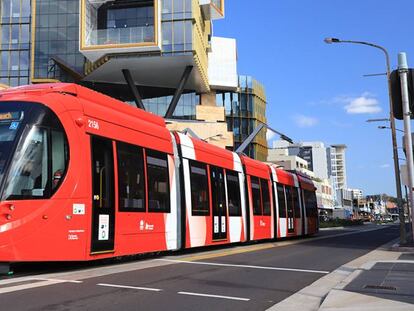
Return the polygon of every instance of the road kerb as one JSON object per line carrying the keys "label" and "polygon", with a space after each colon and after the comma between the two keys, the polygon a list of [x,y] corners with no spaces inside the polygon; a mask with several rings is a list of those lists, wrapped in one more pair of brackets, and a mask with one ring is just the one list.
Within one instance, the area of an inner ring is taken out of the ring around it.
{"label": "road kerb", "polygon": [[304,311],[316,311],[321,308],[325,299],[332,290],[340,291],[342,289],[359,275],[365,269],[361,268],[364,264],[372,261],[373,258],[388,260],[397,259],[401,253],[389,251],[391,245],[395,242],[395,238],[374,250],[341,266],[329,274],[319,279],[310,285],[268,309],[267,311],[295,311],[299,310]]}

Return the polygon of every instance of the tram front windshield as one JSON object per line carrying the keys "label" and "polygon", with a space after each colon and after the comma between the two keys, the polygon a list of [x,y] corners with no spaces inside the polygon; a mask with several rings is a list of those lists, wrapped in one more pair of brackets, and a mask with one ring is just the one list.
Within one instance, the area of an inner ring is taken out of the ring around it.
{"label": "tram front windshield", "polygon": [[0,109],[0,186],[2,183],[5,172],[5,168],[11,154],[17,138],[17,134],[19,127],[21,123],[22,116],[22,112],[11,111],[9,112],[3,112],[2,113]]}
{"label": "tram front windshield", "polygon": [[63,127],[55,113],[49,108],[39,103],[23,102],[0,102],[0,200],[4,201],[11,200],[49,199],[56,191],[63,180],[68,166],[69,150],[66,135]]}

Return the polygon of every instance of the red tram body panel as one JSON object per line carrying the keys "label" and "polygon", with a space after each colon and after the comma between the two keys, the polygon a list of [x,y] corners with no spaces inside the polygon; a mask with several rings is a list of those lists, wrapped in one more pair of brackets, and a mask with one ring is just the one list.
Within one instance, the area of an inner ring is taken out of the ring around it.
{"label": "red tram body panel", "polygon": [[166,127],[164,119],[78,85],[58,83],[13,88],[0,92],[0,262],[39,261],[82,261],[169,250],[261,240],[316,233],[318,229],[315,189],[311,180],[304,176],[279,170],[272,166],[215,146],[180,133],[171,133]]}
{"label": "red tram body panel", "polygon": [[242,156],[242,162],[245,167],[245,171],[247,178],[247,189],[249,206],[250,224],[250,240],[255,240],[270,239],[274,237],[273,198],[271,189],[270,174],[268,165],[259,161],[250,158],[246,156]]}

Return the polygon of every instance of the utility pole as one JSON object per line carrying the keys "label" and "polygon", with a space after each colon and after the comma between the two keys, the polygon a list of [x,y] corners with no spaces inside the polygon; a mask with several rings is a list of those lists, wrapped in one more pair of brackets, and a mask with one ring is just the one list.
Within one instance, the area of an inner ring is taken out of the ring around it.
{"label": "utility pole", "polygon": [[340,43],[346,43],[364,45],[379,49],[384,53],[386,62],[386,66],[387,74],[386,72],[388,88],[390,116],[389,120],[391,129],[393,151],[394,171],[396,187],[397,201],[398,206],[399,210],[400,228],[400,244],[406,244],[405,217],[404,212],[401,185],[401,181],[399,163],[397,141],[396,136],[395,119],[393,111],[392,88],[391,79],[390,60],[388,51],[383,47],[379,45],[368,42],[363,41],[345,40],[341,40],[337,38],[327,38],[324,40],[327,44]]}
{"label": "utility pole", "polygon": [[[406,155],[407,169],[409,192],[408,190],[411,208],[412,210],[411,215],[413,215],[414,207],[414,193],[413,191],[414,187],[413,174],[413,149],[411,131],[411,114],[409,104],[408,79],[408,67],[406,54],[402,52],[398,54],[398,68],[401,84],[402,105],[403,111],[403,115],[405,135],[405,143]],[[411,221],[411,236],[414,242],[414,223],[412,218]]]}

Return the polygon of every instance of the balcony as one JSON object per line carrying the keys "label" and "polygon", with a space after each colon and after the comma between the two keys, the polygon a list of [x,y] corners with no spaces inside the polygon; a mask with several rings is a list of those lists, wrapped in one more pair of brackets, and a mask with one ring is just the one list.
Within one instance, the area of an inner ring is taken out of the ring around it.
{"label": "balcony", "polygon": [[80,50],[89,60],[93,62],[108,54],[161,51],[159,36],[160,22],[158,15],[159,0],[114,1],[96,0],[81,0],[80,37]]}
{"label": "balcony", "polygon": [[220,19],[224,18],[224,0],[199,0],[200,4],[201,7],[205,18],[208,19],[214,20],[215,19]]}

